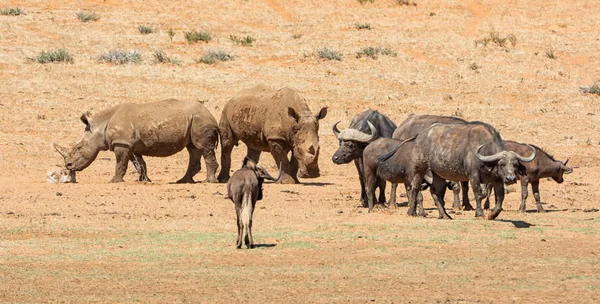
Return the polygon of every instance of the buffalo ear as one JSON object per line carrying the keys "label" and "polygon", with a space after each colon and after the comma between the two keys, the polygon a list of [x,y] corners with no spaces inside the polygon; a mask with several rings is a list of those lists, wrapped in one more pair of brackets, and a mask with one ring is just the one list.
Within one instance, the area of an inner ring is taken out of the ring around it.
{"label": "buffalo ear", "polygon": [[315,115],[315,118],[318,120],[320,120],[326,117],[328,108],[327,107],[323,107],[319,112],[319,113]]}
{"label": "buffalo ear", "polygon": [[519,162],[518,161],[517,171],[520,176],[525,176],[526,174],[526,167],[522,164]]}
{"label": "buffalo ear", "polygon": [[294,118],[296,122],[298,122],[300,118],[300,117],[297,113],[292,107],[288,107],[288,115],[293,118]]}

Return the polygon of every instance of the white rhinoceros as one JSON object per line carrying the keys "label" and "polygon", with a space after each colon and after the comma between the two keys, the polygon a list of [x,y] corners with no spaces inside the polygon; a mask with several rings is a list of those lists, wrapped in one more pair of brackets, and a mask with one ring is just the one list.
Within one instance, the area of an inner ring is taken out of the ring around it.
{"label": "white rhinoceros", "polygon": [[64,157],[66,168],[72,172],[84,170],[94,161],[100,151],[112,150],[116,156],[116,170],[111,182],[122,182],[130,159],[139,173],[139,181],[150,181],[147,175],[146,165],[142,156],[166,157],[174,154],[186,147],[189,153],[189,163],[187,171],[184,177],[176,182],[181,183],[194,183],[193,177],[201,170],[200,159],[204,156],[207,169],[207,182],[216,182],[215,173],[218,167],[215,154],[219,136],[218,124],[212,114],[200,103],[171,99],[143,104],[121,104],[102,111],[94,115],[86,113],[81,116],[81,120],[86,126],[83,138],[70,150],[54,144],[57,151]]}

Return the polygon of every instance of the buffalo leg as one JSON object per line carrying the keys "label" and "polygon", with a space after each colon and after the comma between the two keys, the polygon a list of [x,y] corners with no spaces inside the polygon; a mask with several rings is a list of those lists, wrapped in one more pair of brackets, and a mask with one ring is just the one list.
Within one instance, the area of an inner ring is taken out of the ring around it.
{"label": "buffalo leg", "polygon": [[504,198],[505,195],[504,190],[504,184],[501,182],[496,182],[494,185],[495,201],[496,199],[494,210],[493,208],[488,216],[488,220],[493,220],[499,215],[502,210],[502,205]]}
{"label": "buffalo leg", "polygon": [[231,157],[232,151],[234,147],[238,142],[237,137],[233,133],[228,123],[222,120],[219,125],[221,146],[221,170],[217,178],[219,182],[224,183],[228,181],[230,177],[231,163]]}
{"label": "buffalo leg", "polygon": [[361,188],[361,192],[360,203],[361,201],[363,207],[367,207],[367,203],[365,187],[365,183],[363,159],[362,158],[358,158],[354,159],[354,161],[358,174]]}
{"label": "buffalo leg", "polygon": [[387,180],[378,178],[379,197],[378,203],[384,205],[387,203],[387,202],[385,194],[386,186],[386,181]]}
{"label": "buffalo leg", "polygon": [[[398,184],[396,183],[392,183],[390,194],[390,198],[388,203],[393,206],[396,207],[397,207],[396,195],[397,189]],[[408,196],[408,193],[407,194]]]}
{"label": "buffalo leg", "polygon": [[[278,140],[269,140],[269,147],[272,155],[277,165],[281,167],[281,176],[277,183],[282,184],[293,184],[298,182],[295,174],[294,175],[291,174],[292,168],[292,163],[295,159],[292,154],[292,161],[288,160],[287,155],[290,150],[285,142]],[[295,164],[296,170],[295,172],[296,174],[298,170],[297,160]]]}
{"label": "buffalo leg", "polygon": [[488,184],[486,184],[486,191],[485,195],[486,199],[483,207],[486,211],[487,210],[490,208],[490,198],[493,190],[494,184],[490,183]]}
{"label": "buffalo leg", "polygon": [[193,177],[201,170],[201,165],[200,161],[202,152],[190,143],[187,148],[189,155],[189,159],[188,168],[185,174],[182,178],[177,181],[177,183],[194,183]]}
{"label": "buffalo leg", "polygon": [[[416,208],[418,195],[421,190],[421,186],[423,178],[424,177],[417,174],[410,179],[410,183],[406,186],[407,195],[408,199],[408,207],[407,216],[417,216]],[[421,203],[422,205],[422,200]]]}
{"label": "buffalo leg", "polygon": [[543,208],[541,203],[541,199],[539,189],[539,181],[533,181],[532,183],[531,181],[532,192],[533,192],[536,203],[537,209],[538,212],[542,213],[546,212]]}
{"label": "buffalo leg", "polygon": [[119,182],[123,182],[124,180],[123,178],[126,172],[129,160],[133,157],[130,154],[130,147],[122,146],[118,145],[120,146],[115,146],[113,150],[115,154],[116,158],[116,165],[115,174],[110,182],[113,183]]}
{"label": "buffalo leg", "polygon": [[473,206],[470,204],[468,195],[469,189],[469,182],[467,181],[463,181],[465,182],[460,182],[462,194],[462,210],[467,211],[474,210]]}
{"label": "buffalo leg", "polygon": [[458,182],[452,181],[450,183],[454,196],[453,209],[456,210],[461,210],[460,193],[460,185]]}
{"label": "buffalo leg", "polygon": [[[481,202],[482,198],[481,187],[479,177],[475,177],[470,180],[471,186],[473,190],[474,196],[476,203],[476,210],[475,214],[476,218],[484,218],[485,214],[483,210]],[[466,191],[467,193],[467,189],[463,188],[463,196],[464,198]]]}
{"label": "buffalo leg", "polygon": [[438,208],[439,214],[438,219],[452,219],[445,210],[444,203],[443,198],[444,200],[444,193],[446,189],[446,181],[440,177],[436,174],[433,174],[433,182],[430,188],[431,195],[436,206]]}
{"label": "buffalo leg", "polygon": [[131,160],[139,175],[138,181],[143,182],[151,182],[147,175],[147,169],[146,164],[142,156],[143,155],[138,155],[134,154]]}

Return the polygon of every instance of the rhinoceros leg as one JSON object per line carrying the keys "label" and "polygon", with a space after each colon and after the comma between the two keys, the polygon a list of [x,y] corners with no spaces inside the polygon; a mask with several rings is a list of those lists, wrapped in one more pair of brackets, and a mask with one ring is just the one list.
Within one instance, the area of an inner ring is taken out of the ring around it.
{"label": "rhinoceros leg", "polygon": [[132,156],[130,153],[130,148],[126,146],[122,146],[118,145],[113,148],[116,158],[116,165],[115,174],[110,182],[113,183],[119,182],[123,182],[124,180],[123,178],[126,172],[129,161]]}
{"label": "rhinoceros leg", "polygon": [[139,174],[139,178],[138,181],[143,182],[151,182],[147,175],[147,169],[146,164],[142,156],[143,155],[138,155],[134,154],[131,160],[134,166]]}
{"label": "rhinoceros leg", "polygon": [[221,170],[217,178],[219,182],[224,183],[228,181],[230,177],[231,163],[231,156],[234,146],[238,143],[238,139],[233,132],[230,127],[228,122],[222,118],[219,125],[221,148]]}
{"label": "rhinoceros leg", "polygon": [[290,149],[285,141],[279,140],[269,140],[269,146],[271,153],[275,160],[275,162],[281,166],[281,174],[280,178],[276,183],[283,184],[293,184],[299,182],[296,177],[298,169],[298,164],[296,159],[292,156],[291,162],[287,157],[288,152],[289,154]]}
{"label": "rhinoceros leg", "polygon": [[204,148],[203,150],[202,148],[202,155],[204,158],[205,163],[207,172],[206,182],[211,183],[217,183],[219,180],[215,177],[217,168],[218,168],[218,164],[216,158],[214,149],[208,149]]}
{"label": "rhinoceros leg", "polygon": [[262,151],[255,150],[249,147],[247,147],[247,153],[246,157],[247,157],[256,163],[258,163],[260,158],[261,152]]}
{"label": "rhinoceros leg", "polygon": [[189,144],[187,148],[189,155],[189,159],[188,168],[185,175],[181,179],[176,182],[179,183],[194,183],[193,177],[201,170],[201,164],[200,162],[202,153],[200,149],[197,149],[193,144]]}

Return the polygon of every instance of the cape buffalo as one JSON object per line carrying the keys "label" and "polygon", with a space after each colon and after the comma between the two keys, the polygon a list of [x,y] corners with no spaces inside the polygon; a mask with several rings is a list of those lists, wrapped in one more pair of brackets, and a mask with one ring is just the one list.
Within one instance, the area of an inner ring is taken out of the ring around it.
{"label": "cape buffalo", "polygon": [[[247,145],[247,157],[257,163],[262,152],[271,152],[277,164],[282,166],[282,175],[278,183],[294,183],[299,182],[297,178],[298,172],[300,177],[311,178],[319,176],[318,158],[319,154],[319,140],[318,136],[319,120],[324,118],[327,113],[327,107],[322,108],[315,116],[311,113],[306,101],[296,90],[289,88],[276,90],[260,85],[252,88],[243,90],[236,96],[227,102],[224,107],[219,125],[222,149],[221,158],[221,170],[218,178],[221,183],[229,179],[232,149],[240,140]],[[292,151],[292,157],[288,161],[287,154]]]}
{"label": "cape buffalo", "polygon": [[485,216],[481,203],[482,195],[480,183],[493,184],[496,196],[496,205],[488,216],[490,220],[494,219],[501,213],[504,196],[504,184],[510,184],[516,182],[516,171],[522,162],[530,162],[536,157],[535,149],[530,147],[533,153],[527,158],[511,151],[507,151],[499,133],[491,126],[482,122],[472,122],[465,124],[434,124],[428,129],[417,136],[415,140],[416,147],[413,157],[414,166],[418,169],[415,175],[411,180],[409,199],[409,205],[414,209],[416,196],[421,180],[431,170],[433,177],[431,192],[435,203],[440,213],[440,218],[450,218],[444,209],[443,198],[446,180],[461,181],[470,181],[476,201],[476,217],[480,218]]}
{"label": "cape buffalo", "polygon": [[194,183],[193,177],[201,170],[200,159],[204,156],[207,169],[207,182],[216,182],[215,173],[218,166],[215,155],[215,151],[218,140],[218,125],[211,113],[200,103],[171,99],[143,104],[121,104],[104,110],[92,116],[89,112],[82,115],[80,119],[85,125],[84,137],[71,150],[55,145],[56,150],[64,157],[66,168],[71,171],[81,171],[88,167],[95,159],[100,151],[113,150],[117,161],[114,178],[110,182],[122,182],[127,169],[128,162],[131,160],[139,174],[139,181],[151,182],[147,175],[146,164],[142,156],[151,156],[162,157],[171,156],[186,147],[189,153],[189,162],[187,171],[184,177],[176,182],[181,183]]}
{"label": "cape buffalo", "polygon": [[[429,128],[432,124],[437,123],[466,124],[466,120],[457,117],[449,116],[425,115],[420,115],[410,114],[408,118],[404,120],[394,132],[392,138],[397,139],[402,141],[417,135],[423,131]],[[453,209],[458,210],[473,210],[473,206],[469,203],[468,194],[468,182],[462,182],[460,184],[451,180],[449,187],[453,190],[454,196],[454,200]],[[391,201],[395,202],[396,197],[395,188],[392,187]],[[461,206],[459,197],[460,193],[460,188],[463,188],[462,206]]]}
{"label": "cape buffalo", "polygon": [[278,176],[274,178],[262,167],[249,159],[245,158],[241,169],[237,170],[229,180],[227,186],[228,197],[234,203],[237,217],[238,237],[237,235],[236,247],[240,250],[243,240],[247,248],[253,248],[254,244],[251,230],[252,226],[252,217],[255,207],[257,201],[263,199],[262,185],[265,179],[276,181],[281,177],[281,165]]}
{"label": "cape buffalo", "polygon": [[[362,157],[364,148],[371,142],[380,137],[391,138],[392,134],[397,126],[386,116],[377,111],[374,111],[370,109],[353,117],[348,128],[340,132],[337,127],[340,121],[336,122],[332,128],[334,134],[339,142],[339,147],[332,157],[332,161],[336,164],[345,164],[354,161],[358,173],[361,189],[361,200],[363,207],[367,206],[365,191],[363,163]],[[379,203],[385,203],[385,180],[379,189]]]}
{"label": "cape buffalo", "polygon": [[[415,141],[410,139],[403,142],[394,139],[386,138],[381,138],[369,144],[363,151],[364,174],[366,194],[370,213],[374,203],[374,193],[375,187],[383,185],[384,187],[387,180],[393,183],[404,183],[408,195],[410,195],[411,179],[415,177],[417,168],[414,166],[413,155],[415,145]],[[425,214],[422,203],[422,195],[418,190],[416,200],[419,207],[419,215],[424,216]],[[431,175],[423,177],[431,184]],[[419,182],[419,189],[424,189]],[[397,145],[400,149],[394,149]],[[392,154],[387,151],[394,151]],[[413,209],[409,207],[409,211]]]}
{"label": "cape buffalo", "polygon": [[[523,170],[517,171],[517,176],[520,181],[521,187],[521,203],[519,209],[520,213],[526,213],[526,202],[528,195],[528,184],[531,183],[532,192],[533,192],[538,212],[545,212],[541,204],[539,190],[539,182],[541,178],[551,178],[558,183],[564,182],[563,174],[569,174],[573,172],[573,168],[567,166],[568,159],[563,162],[556,160],[553,156],[536,146],[508,140],[503,140],[507,150],[522,154],[526,153],[530,146],[535,148],[536,152],[534,160],[527,163],[523,163]],[[485,210],[489,208],[489,199],[491,192],[491,187],[488,185],[486,202],[484,206]]]}

